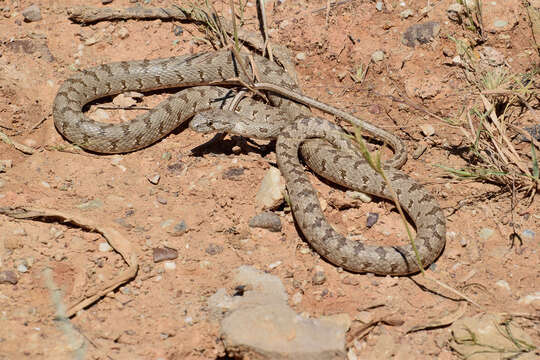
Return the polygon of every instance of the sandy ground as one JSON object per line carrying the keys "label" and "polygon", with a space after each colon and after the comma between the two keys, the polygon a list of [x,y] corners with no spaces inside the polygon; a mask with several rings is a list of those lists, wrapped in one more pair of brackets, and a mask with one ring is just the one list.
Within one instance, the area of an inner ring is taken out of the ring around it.
{"label": "sandy ground", "polygon": [[[97,223],[111,225],[130,241],[141,265],[137,278],[71,318],[72,330],[52,318],[59,303],[51,297],[55,285],[62,290],[61,302],[68,304],[110,280],[127,267],[119,254],[106,249],[103,236],[64,224],[18,220],[0,215],[0,271],[13,271],[19,282],[0,284],[0,359],[69,359],[84,341],[86,358],[137,359],[224,359],[225,351],[219,336],[219,323],[209,316],[206,299],[220,288],[235,292],[229,278],[236,267],[247,264],[280,277],[290,295],[301,294],[293,309],[316,316],[346,313],[353,319],[348,345],[359,358],[458,359],[449,345],[450,330],[446,327],[407,333],[412,326],[428,324],[456,311],[460,305],[455,296],[420,276],[399,278],[347,273],[321,259],[300,236],[289,212],[280,212],[284,229],[277,233],[248,227],[248,220],[257,213],[254,198],[264,174],[275,161],[275,153],[243,152],[230,138],[197,156],[191,150],[212,138],[183,128],[144,150],[122,155],[98,155],[75,149],[57,133],[53,125],[52,102],[61,83],[77,69],[113,61],[162,57],[212,50],[209,46],[192,39],[204,36],[194,24],[157,21],[104,22],[85,27],[68,21],[66,7],[78,5],[103,6],[100,1],[37,1],[43,20],[25,23],[21,11],[32,4],[28,1],[0,1],[0,130],[10,138],[35,150],[30,156],[0,141],[0,159],[12,162],[0,175],[0,205],[52,209],[79,215]],[[400,135],[412,151],[421,143],[428,148],[418,160],[410,159],[403,169],[425,186],[438,199],[447,217],[447,244],[443,255],[429,269],[430,275],[463,292],[482,307],[468,306],[464,317],[484,312],[522,314],[512,319],[540,345],[538,314],[540,201],[513,209],[509,190],[492,184],[454,179],[435,164],[458,168],[466,164],[457,149],[465,140],[460,130],[390,98],[407,97],[441,117],[457,117],[473,100],[473,90],[458,67],[448,65],[457,51],[449,36],[464,37],[471,32],[448,20],[446,10],[452,1],[439,1],[424,20],[418,15],[427,2],[389,3],[383,11],[377,11],[373,1],[350,1],[331,10],[326,24],[326,11],[312,12],[325,6],[326,0],[270,2],[267,7],[272,40],[307,56],[296,62],[300,85],[308,95],[354,113]],[[328,205],[326,215],[341,232],[360,233],[372,243],[383,240],[405,242],[405,234],[396,211],[390,202],[378,201],[342,211]],[[502,31],[488,32],[486,45],[498,49],[513,73],[523,73],[539,62],[524,8],[515,0],[503,12],[514,26]],[[440,21],[441,32],[433,42],[410,49],[401,43],[402,32],[417,21]],[[386,53],[383,61],[371,64],[365,80],[359,85],[349,76],[378,49]],[[166,246],[178,250],[178,257],[170,268],[153,261],[153,248]],[[402,325],[377,324],[363,339],[354,337],[364,321],[385,317],[402,320]],[[345,194],[312,177],[321,195],[329,203]],[[245,14],[246,28],[256,30],[255,8],[247,6]],[[322,285],[313,284],[314,268],[322,267],[327,279]],[[364,227],[369,212],[378,212],[381,218],[370,230]],[[144,106],[152,106],[167,96],[167,91],[145,99]],[[533,120],[516,110],[515,123],[522,126]],[[421,131],[420,125],[432,125],[435,133],[427,138]],[[130,1],[114,0],[112,7],[133,6]],[[187,231],[176,235],[173,228],[184,221]],[[413,9],[414,15],[404,20],[399,15],[405,9]],[[523,243],[509,239],[513,229],[522,236]],[[173,1],[150,1],[151,6],[169,6]],[[215,2],[217,11],[229,15],[223,3]],[[530,144],[519,144],[518,151],[530,152]],[[52,286],[46,278],[46,268],[52,269]],[[178,36],[172,32],[178,24],[185,30]],[[160,177],[158,185],[147,180],[158,173]],[[391,353],[379,353],[385,347],[394,349]],[[515,201],[526,204],[519,192]],[[125,110],[125,116],[130,119],[135,112]],[[522,300],[535,295],[536,301]]]}

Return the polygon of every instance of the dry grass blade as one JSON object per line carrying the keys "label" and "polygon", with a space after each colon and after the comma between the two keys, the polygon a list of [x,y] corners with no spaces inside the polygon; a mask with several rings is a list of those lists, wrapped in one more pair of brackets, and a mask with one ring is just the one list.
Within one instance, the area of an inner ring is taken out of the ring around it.
{"label": "dry grass blade", "polygon": [[[480,61],[471,47],[466,41],[457,40],[452,38],[463,63],[463,69],[468,80],[478,91],[470,100],[476,104],[468,107],[466,113],[466,121],[461,124],[461,131],[469,142],[469,152],[465,155],[469,165],[458,170],[447,166],[439,166],[459,178],[464,178],[482,180],[512,189],[516,188],[528,194],[532,200],[540,183],[537,173],[538,163],[535,150],[540,150],[538,141],[514,124],[517,120],[515,113],[522,117],[523,111],[519,109],[525,107],[533,118],[538,122],[538,114],[529,102],[537,98],[537,90],[533,88],[534,78],[540,72],[538,68],[522,74],[513,74],[507,69],[501,66],[493,68]],[[523,139],[528,139],[532,144],[530,153],[516,148],[516,143],[512,138]],[[478,109],[483,106],[483,111]]]}

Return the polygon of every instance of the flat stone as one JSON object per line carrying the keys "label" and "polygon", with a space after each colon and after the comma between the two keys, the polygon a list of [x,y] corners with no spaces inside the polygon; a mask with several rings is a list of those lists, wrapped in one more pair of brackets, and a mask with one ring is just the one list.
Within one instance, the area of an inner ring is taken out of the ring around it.
{"label": "flat stone", "polygon": [[157,248],[153,248],[153,263],[157,263],[168,260],[173,260],[177,258],[178,258],[178,251],[175,249],[168,247],[161,247]]}
{"label": "flat stone", "polygon": [[409,47],[414,47],[419,44],[424,44],[429,42],[439,34],[440,28],[440,23],[431,21],[426,23],[415,24],[409,27],[404,33],[402,39],[403,44]]}
{"label": "flat stone", "polygon": [[221,289],[209,299],[209,306],[212,310],[217,308],[226,313],[221,323],[221,335],[227,352],[230,357],[261,359],[277,359],[320,360],[345,359],[345,334],[350,325],[350,320],[347,314],[343,314],[317,319],[303,317],[299,315],[287,305],[287,294],[279,278],[259,271],[248,266],[242,266],[237,271],[235,282],[243,285],[243,289],[251,289],[242,292],[242,296],[227,296],[225,290]]}

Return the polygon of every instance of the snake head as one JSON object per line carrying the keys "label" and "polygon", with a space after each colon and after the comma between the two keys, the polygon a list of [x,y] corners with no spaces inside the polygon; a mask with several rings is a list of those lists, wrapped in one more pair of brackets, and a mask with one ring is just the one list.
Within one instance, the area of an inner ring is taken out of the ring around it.
{"label": "snake head", "polygon": [[213,109],[197,113],[191,120],[189,125],[191,129],[197,132],[203,133],[222,132],[231,132],[234,126],[235,116],[236,118],[237,114],[233,112],[219,109]]}

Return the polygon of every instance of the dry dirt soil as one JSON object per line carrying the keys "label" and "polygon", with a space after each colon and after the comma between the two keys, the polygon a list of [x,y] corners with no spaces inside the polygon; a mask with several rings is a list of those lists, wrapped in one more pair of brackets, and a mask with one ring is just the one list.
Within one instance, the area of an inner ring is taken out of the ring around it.
{"label": "dry dirt soil", "polygon": [[[358,358],[455,359],[459,356],[450,348],[450,330],[447,326],[407,333],[413,326],[430,324],[453,314],[459,307],[458,296],[419,276],[391,277],[347,273],[320,258],[300,235],[288,210],[277,211],[284,223],[281,233],[248,227],[249,218],[257,214],[254,197],[268,168],[275,165],[275,154],[242,150],[230,137],[196,155],[191,151],[211,138],[182,128],[146,149],[123,155],[99,155],[73,147],[55,130],[51,107],[60,83],[78,69],[114,61],[163,57],[213,50],[208,44],[194,39],[206,36],[193,24],[157,20],[106,22],[83,26],[69,21],[65,8],[78,5],[132,7],[134,1],[116,0],[107,6],[96,0],[34,1],[41,9],[42,20],[26,23],[21,13],[32,2],[0,0],[0,131],[14,141],[34,149],[30,155],[0,141],[0,160],[9,160],[0,176],[0,207],[20,206],[56,210],[116,229],[137,251],[140,268],[136,278],[76,314],[69,323],[54,320],[55,312],[107,283],[128,267],[119,254],[107,248],[105,239],[99,234],[61,223],[14,219],[0,214],[0,270],[16,276],[17,284],[0,283],[0,359],[69,359],[78,348],[89,358],[136,359],[225,359],[225,350],[219,335],[219,322],[209,316],[207,298],[223,287],[233,294],[235,285],[230,282],[234,268],[248,264],[281,278],[297,312],[316,316],[346,313],[353,319],[347,345]],[[468,145],[460,129],[428,115],[421,107],[441,117],[457,117],[478,99],[460,67],[451,65],[457,49],[450,37],[465,38],[472,32],[449,20],[445,11],[452,1],[442,0],[422,19],[421,10],[429,2],[386,2],[381,12],[372,1],[349,1],[334,8],[326,15],[324,0],[267,3],[268,21],[272,40],[291,49],[296,58],[300,86],[308,95],[355,114],[399,135],[413,152],[420,143],[428,148],[416,161],[410,156],[404,170],[430,190],[447,214],[447,243],[444,252],[427,273],[465,294],[482,307],[467,306],[464,317],[485,312],[515,314],[512,320],[539,344],[539,266],[540,200],[527,206],[522,193],[517,193],[513,209],[509,190],[492,184],[454,179],[436,165],[459,168],[467,164],[457,149]],[[343,192],[312,177],[316,187],[328,204],[325,214],[340,231],[361,234],[372,242],[407,241],[399,217],[390,201],[376,201],[341,211],[332,205],[346,197]],[[497,10],[500,16],[506,16],[510,26],[499,29],[490,26],[497,3],[485,1],[486,43],[504,56],[505,66],[513,73],[525,73],[539,63],[526,12],[518,0],[511,0]],[[439,21],[442,30],[432,42],[412,48],[403,45],[400,38],[408,26],[425,21]],[[168,263],[153,261],[153,248],[176,248],[179,257]],[[244,16],[245,28],[257,31],[254,5],[247,5]],[[365,322],[387,317],[397,321],[377,325],[358,336]],[[350,74],[369,63],[369,69],[362,84],[354,82]],[[167,96],[168,91],[145,98],[143,106],[153,106]],[[370,211],[381,215],[377,224],[368,230],[364,224]],[[173,1],[151,0],[140,6],[171,6]],[[327,279],[322,283],[312,281],[316,269],[322,268]],[[217,11],[229,17],[228,2],[215,2]],[[531,120],[525,112],[513,119],[520,126]],[[370,63],[373,52],[384,50],[384,60]],[[420,129],[423,124],[432,125],[435,133],[427,137]],[[407,8],[414,14],[404,20],[399,14]],[[515,145],[519,151],[531,151],[528,144]],[[119,114],[130,119],[135,112],[126,110]],[[509,237],[515,230],[523,242]],[[390,353],[380,352],[384,346],[393,349]],[[407,98],[416,108],[399,101]],[[184,33],[173,34],[179,24]],[[187,231],[174,231],[183,223]]]}

